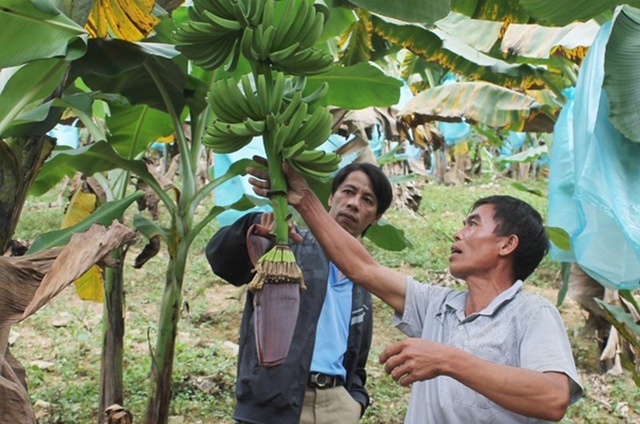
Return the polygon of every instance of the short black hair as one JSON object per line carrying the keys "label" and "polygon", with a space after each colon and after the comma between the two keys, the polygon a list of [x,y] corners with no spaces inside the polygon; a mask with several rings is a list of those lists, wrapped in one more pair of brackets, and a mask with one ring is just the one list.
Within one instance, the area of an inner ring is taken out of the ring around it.
{"label": "short black hair", "polygon": [[366,174],[370,181],[377,203],[377,216],[381,216],[390,206],[393,198],[393,192],[391,184],[386,176],[379,166],[366,162],[352,162],[339,170],[334,177],[331,188],[331,194],[335,194],[338,188],[348,175],[356,171],[360,171]]}
{"label": "short black hair", "polygon": [[493,217],[496,223],[495,234],[499,236],[508,236],[513,234],[518,237],[519,243],[514,255],[513,270],[515,279],[524,280],[535,270],[549,250],[549,239],[541,215],[528,203],[520,199],[505,195],[495,195],[482,198],[475,202],[470,210],[474,210],[481,206],[487,204],[492,205],[494,209]]}

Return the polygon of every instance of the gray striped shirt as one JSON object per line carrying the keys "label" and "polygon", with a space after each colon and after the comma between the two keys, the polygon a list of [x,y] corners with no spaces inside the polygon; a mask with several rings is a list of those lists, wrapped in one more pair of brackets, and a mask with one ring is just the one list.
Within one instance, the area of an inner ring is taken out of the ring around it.
{"label": "gray striped shirt", "polygon": [[[395,315],[394,324],[409,337],[421,338],[456,347],[483,359],[497,363],[543,372],[551,371],[565,373],[570,379],[571,392],[570,403],[576,402],[582,393],[569,342],[563,322],[555,306],[543,297],[522,291],[523,281],[518,281],[500,295],[481,312],[466,316],[464,312],[467,292],[436,286],[420,284],[408,276],[404,315]],[[430,380],[413,383],[405,424],[528,423],[543,423],[547,421],[525,417],[502,408],[489,399],[449,377],[441,376]]]}

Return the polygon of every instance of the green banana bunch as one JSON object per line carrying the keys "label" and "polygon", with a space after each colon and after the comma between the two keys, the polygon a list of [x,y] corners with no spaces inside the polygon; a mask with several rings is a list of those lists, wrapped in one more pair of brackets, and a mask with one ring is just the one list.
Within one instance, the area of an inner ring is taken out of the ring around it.
{"label": "green banana bunch", "polygon": [[257,25],[262,21],[266,5],[273,3],[269,0],[193,0],[193,7],[188,9],[189,20],[178,27],[174,34],[177,49],[197,65],[208,70],[217,68],[226,62],[231,54],[232,58],[229,68],[234,69],[239,59],[240,53],[240,41],[244,33],[245,28]]}
{"label": "green banana bunch", "polygon": [[229,78],[219,80],[214,82],[207,96],[208,101],[212,111],[215,115],[217,119],[227,123],[237,123],[242,122],[247,116],[257,121],[261,118],[260,114],[251,109],[250,105],[237,83],[233,78]]}
{"label": "green banana bunch", "polygon": [[306,150],[296,158],[288,161],[288,162],[298,173],[318,179],[325,179],[329,177],[333,171],[337,169],[341,161],[340,156],[333,152],[327,152],[320,150]]}
{"label": "green banana bunch", "polygon": [[265,75],[260,74],[254,83],[249,75],[242,75],[239,83],[232,77],[215,81],[207,97],[216,119],[207,129],[203,143],[218,153],[232,153],[249,144],[254,137],[262,135],[268,131],[273,131],[273,135],[266,143],[273,143],[269,150],[281,152],[283,159],[291,161],[296,169],[305,174],[316,178],[327,177],[336,169],[341,159],[337,155],[315,150],[327,140],[331,133],[332,114],[324,107],[309,107],[316,105],[325,94],[328,86],[325,82],[304,98],[302,92],[306,85],[306,77],[287,77],[282,73],[274,71],[269,82]]}
{"label": "green banana bunch", "polygon": [[296,9],[296,0],[282,0],[283,14],[277,22],[273,22],[272,10],[265,5],[263,21],[254,27],[245,29],[240,42],[242,54],[250,61],[267,63],[274,69],[293,75],[312,75],[327,72],[333,65],[333,55],[313,47],[321,35],[324,24],[324,14],[318,11],[307,1],[301,1]]}
{"label": "green banana bunch", "polygon": [[262,135],[266,129],[266,121],[256,121],[250,118],[246,118],[243,122],[237,123],[229,123],[217,120],[212,123],[207,129],[203,139],[203,144],[208,147],[212,148],[214,152],[223,154],[232,153],[244,147],[250,143],[255,136]]}

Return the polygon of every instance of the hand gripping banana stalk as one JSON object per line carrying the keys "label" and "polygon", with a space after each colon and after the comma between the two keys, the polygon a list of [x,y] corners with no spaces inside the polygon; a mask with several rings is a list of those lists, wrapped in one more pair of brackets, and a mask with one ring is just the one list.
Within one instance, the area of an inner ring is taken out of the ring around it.
{"label": "hand gripping banana stalk", "polygon": [[271,200],[275,221],[275,246],[261,257],[255,265],[255,275],[248,287],[254,292],[255,330],[260,366],[271,367],[281,364],[286,359],[298,313],[300,292],[305,289],[301,271],[288,244],[289,229],[286,179],[282,171],[282,164],[285,160],[299,172],[310,177],[324,179],[338,168],[340,156],[317,149],[331,134],[332,115],[318,104],[329,88],[325,82],[309,95],[304,96],[306,76],[324,73],[333,66],[333,56],[314,47],[323,30],[324,16],[307,0],[278,0],[247,0],[195,0],[189,11],[189,19],[175,31],[176,48],[197,65],[210,71],[226,64],[226,70],[234,70],[241,55],[250,62],[252,75],[243,75],[239,81],[229,78],[216,81],[209,92],[208,100],[215,119],[207,129],[203,143],[219,153],[231,153],[247,145],[257,136],[262,136],[270,172]]}

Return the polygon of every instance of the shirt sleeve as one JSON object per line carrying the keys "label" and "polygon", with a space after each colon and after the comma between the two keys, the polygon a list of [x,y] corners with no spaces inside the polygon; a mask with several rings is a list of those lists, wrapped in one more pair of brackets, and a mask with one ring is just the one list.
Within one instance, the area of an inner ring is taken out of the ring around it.
{"label": "shirt sleeve", "polygon": [[570,380],[570,403],[574,403],[581,397],[583,392],[577,372],[571,348],[564,324],[558,310],[549,302],[544,301],[535,311],[535,319],[528,320],[529,324],[525,329],[520,348],[521,367],[542,372],[560,372],[568,376]]}
{"label": "shirt sleeve", "polygon": [[252,224],[260,222],[260,214],[246,214],[241,217],[231,225],[222,228],[217,232],[213,236],[208,243],[205,250],[206,257],[213,272],[219,277],[236,286],[240,286],[249,282],[253,277],[253,267],[250,260],[247,248],[246,239],[246,234],[248,229]]}
{"label": "shirt sleeve", "polygon": [[406,276],[406,289],[404,310],[402,314],[395,313],[393,323],[397,328],[410,337],[422,337],[425,325],[425,320],[434,319],[440,310],[442,304],[453,290],[448,288],[421,283],[416,281],[412,277]]}

